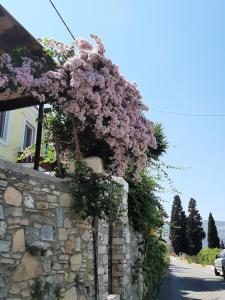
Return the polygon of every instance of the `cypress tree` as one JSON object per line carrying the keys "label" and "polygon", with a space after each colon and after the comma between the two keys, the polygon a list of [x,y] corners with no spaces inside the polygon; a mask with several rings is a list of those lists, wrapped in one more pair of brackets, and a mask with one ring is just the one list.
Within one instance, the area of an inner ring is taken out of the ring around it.
{"label": "cypress tree", "polygon": [[187,248],[186,229],[186,216],[184,211],[183,210],[180,198],[178,195],[176,195],[173,202],[171,214],[170,227],[170,238],[172,246],[174,251],[177,255],[180,253],[186,253]]}
{"label": "cypress tree", "polygon": [[220,243],[220,247],[221,249],[225,249],[225,246],[223,240],[221,240]]}
{"label": "cypress tree", "polygon": [[196,207],[196,201],[192,197],[189,202],[188,209],[189,214],[187,218],[187,232],[188,250],[188,254],[191,255],[197,255],[197,254],[202,248],[202,241],[205,237],[206,236],[202,226],[202,219]]}
{"label": "cypress tree", "polygon": [[220,248],[220,240],[218,236],[217,228],[213,217],[211,213],[212,212],[210,212],[208,220],[208,248]]}

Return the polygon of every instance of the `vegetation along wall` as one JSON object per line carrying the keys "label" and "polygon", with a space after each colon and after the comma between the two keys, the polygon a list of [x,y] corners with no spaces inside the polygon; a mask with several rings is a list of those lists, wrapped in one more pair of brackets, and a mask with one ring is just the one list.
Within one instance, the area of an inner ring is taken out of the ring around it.
{"label": "vegetation along wall", "polygon": [[[95,264],[93,238],[93,231],[90,220],[82,220],[74,213],[73,208],[75,201],[71,191],[74,183],[68,179],[60,179],[21,167],[15,164],[0,160],[0,299],[56,299],[75,300],[96,299]],[[98,281],[97,288],[99,292],[99,299],[120,299],[117,295],[108,297],[110,293],[120,295],[122,299],[132,299],[130,283],[131,270],[130,259],[130,239],[127,212],[127,198],[128,186],[122,178],[115,178],[124,186],[123,213],[111,227],[107,224],[99,222],[98,229],[97,262]]]}

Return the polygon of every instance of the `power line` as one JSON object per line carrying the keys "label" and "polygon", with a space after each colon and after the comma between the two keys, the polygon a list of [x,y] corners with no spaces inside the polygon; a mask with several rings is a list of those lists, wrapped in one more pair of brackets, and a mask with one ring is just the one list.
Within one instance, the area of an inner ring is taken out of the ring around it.
{"label": "power line", "polygon": [[[158,112],[167,114],[183,116],[192,117],[225,117],[225,114],[199,114],[183,113],[167,111],[151,108],[151,110]],[[52,1],[53,0],[49,0],[49,1],[58,15],[69,33],[73,39],[74,41],[75,39],[75,38],[73,34],[68,26],[61,15],[56,7]]]}
{"label": "power line", "polygon": [[75,39],[75,38],[73,34],[66,23],[63,18],[54,4],[51,0],[49,0],[49,1],[53,7],[63,23],[67,30],[70,34],[73,39],[74,41]]}
{"label": "power line", "polygon": [[161,110],[153,108],[149,108],[153,111],[154,111],[167,114],[176,115],[182,116],[193,117],[225,117],[225,114],[195,114],[187,113],[183,113],[168,111]]}

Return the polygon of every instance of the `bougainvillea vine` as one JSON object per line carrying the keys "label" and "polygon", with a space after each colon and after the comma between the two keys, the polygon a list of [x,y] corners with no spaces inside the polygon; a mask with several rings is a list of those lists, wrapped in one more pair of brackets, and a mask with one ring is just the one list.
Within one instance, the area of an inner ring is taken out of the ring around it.
{"label": "bougainvillea vine", "polygon": [[108,145],[112,153],[110,169],[112,173],[118,176],[123,176],[127,168],[130,163],[136,167],[136,174],[147,165],[147,157],[146,152],[149,147],[156,148],[156,143],[151,122],[145,118],[144,113],[147,109],[143,102],[136,84],[128,81],[119,71],[119,67],[111,62],[105,55],[105,49],[103,44],[100,39],[95,35],[91,35],[96,43],[95,48],[87,40],[78,40],[70,46],[63,43],[48,39],[42,41],[46,53],[51,55],[55,62],[55,68],[46,71],[46,58],[37,61],[29,57],[21,57],[21,61],[14,63],[12,58],[7,54],[3,54],[0,58],[0,92],[7,94],[14,92],[21,94],[30,94],[42,101],[48,99],[52,99],[57,102],[66,114],[68,114],[77,121],[76,123],[81,131],[88,125],[97,139],[102,140]]}

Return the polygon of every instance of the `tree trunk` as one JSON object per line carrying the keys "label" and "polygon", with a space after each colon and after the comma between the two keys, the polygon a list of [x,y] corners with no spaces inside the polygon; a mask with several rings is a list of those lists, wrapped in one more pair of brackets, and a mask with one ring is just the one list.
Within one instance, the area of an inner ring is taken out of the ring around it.
{"label": "tree trunk", "polygon": [[75,157],[78,161],[79,160],[81,159],[81,155],[79,141],[77,131],[77,125],[75,120],[73,116],[71,119],[72,120],[73,134],[73,139],[75,147]]}
{"label": "tree trunk", "polygon": [[57,168],[58,172],[58,177],[62,178],[64,177],[63,174],[62,168],[60,160],[59,152],[57,147],[55,144],[56,159]]}

